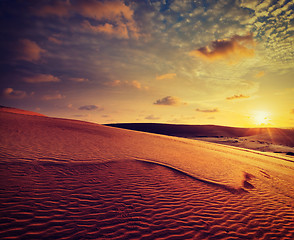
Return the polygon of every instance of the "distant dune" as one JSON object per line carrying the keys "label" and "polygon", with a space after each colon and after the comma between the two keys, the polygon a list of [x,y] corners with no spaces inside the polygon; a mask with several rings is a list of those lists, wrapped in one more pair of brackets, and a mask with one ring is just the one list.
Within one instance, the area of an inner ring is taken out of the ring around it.
{"label": "distant dune", "polygon": [[291,156],[275,156],[265,153],[207,142],[120,129],[81,121],[46,117],[33,114],[22,114],[6,111],[0,108],[0,239],[146,239],[294,239],[294,162]]}
{"label": "distant dune", "polygon": [[182,125],[170,124],[148,123],[119,123],[117,124],[106,124],[109,126],[134,130],[148,132],[173,136],[192,138],[193,137],[239,137],[250,136],[256,134],[263,130],[259,129],[239,128],[229,127],[210,125]]}
{"label": "distant dune", "polygon": [[[119,124],[107,124],[107,126],[111,126],[119,128],[129,129],[133,130],[173,136],[189,138],[204,138],[201,140],[206,140],[206,138],[226,138],[241,138],[253,141],[263,141],[268,143],[287,146],[294,147],[294,129],[265,128],[241,128],[221,126],[211,125],[182,125],[168,124],[146,123],[123,123]],[[216,142],[224,143],[220,140],[215,139]]]}

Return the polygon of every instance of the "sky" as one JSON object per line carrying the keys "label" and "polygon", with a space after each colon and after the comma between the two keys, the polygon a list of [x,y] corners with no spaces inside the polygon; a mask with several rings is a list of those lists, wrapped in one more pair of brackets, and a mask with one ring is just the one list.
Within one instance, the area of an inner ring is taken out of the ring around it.
{"label": "sky", "polygon": [[294,128],[294,4],[292,0],[160,0],[110,0],[106,1],[90,0],[41,1],[35,0],[0,0],[0,105],[38,112],[49,116],[83,120],[97,123],[152,122],[179,124],[208,124],[241,127],[271,127]]}

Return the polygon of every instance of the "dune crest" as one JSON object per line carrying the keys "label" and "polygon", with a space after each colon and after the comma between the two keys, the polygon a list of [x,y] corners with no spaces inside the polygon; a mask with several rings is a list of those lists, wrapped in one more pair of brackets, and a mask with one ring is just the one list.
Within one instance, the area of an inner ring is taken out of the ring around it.
{"label": "dune crest", "polygon": [[19,114],[29,115],[40,116],[46,116],[44,115],[36,112],[25,110],[9,107],[0,106],[0,112],[7,112]]}

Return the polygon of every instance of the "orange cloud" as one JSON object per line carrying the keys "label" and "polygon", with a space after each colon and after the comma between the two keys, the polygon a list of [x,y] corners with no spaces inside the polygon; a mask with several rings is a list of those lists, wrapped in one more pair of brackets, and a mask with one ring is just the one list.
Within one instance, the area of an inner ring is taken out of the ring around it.
{"label": "orange cloud", "polygon": [[133,16],[134,11],[130,7],[126,5],[121,1],[116,0],[114,1],[106,1],[102,2],[91,0],[79,0],[74,7],[75,11],[85,17],[97,20],[109,21],[106,23],[95,26],[86,21],[83,25],[86,29],[90,29],[95,32],[103,33],[113,37],[125,38],[126,39],[132,37],[138,40],[139,32]]}
{"label": "orange cloud", "polygon": [[201,109],[197,108],[196,110],[197,112],[212,113],[218,112],[220,111],[216,108],[212,109]]}
{"label": "orange cloud", "polygon": [[20,39],[15,49],[16,53],[15,59],[18,60],[23,60],[27,61],[32,62],[38,61],[41,57],[41,54],[45,52],[47,52],[46,51],[37,45],[37,43],[28,39]]}
{"label": "orange cloud", "polygon": [[137,89],[141,89],[148,90],[149,88],[150,87],[144,86],[139,82],[135,80],[131,81],[127,81],[126,79],[126,81],[114,80],[115,81],[105,83],[105,85],[114,87],[121,86],[133,87]]}
{"label": "orange cloud", "polygon": [[14,88],[8,88],[4,89],[3,93],[6,98],[15,99],[21,99],[26,97],[27,95],[25,91],[17,90],[12,89]]}
{"label": "orange cloud", "polygon": [[67,1],[54,1],[50,4],[44,6],[34,11],[35,15],[44,17],[48,16],[53,15],[61,17],[67,17],[73,14],[78,14],[84,17],[91,19],[102,21],[106,21],[106,23],[97,25],[92,25],[87,19],[82,25],[82,27],[88,30],[98,33],[103,33],[113,37],[126,38],[133,38],[138,39],[140,35],[135,21],[133,18],[134,11],[128,6],[124,4],[124,2],[118,0],[106,1],[84,0],[77,0],[73,2]]}
{"label": "orange cloud", "polygon": [[255,73],[255,78],[259,78],[264,76],[265,74],[265,72],[263,71],[258,72],[256,75]]}
{"label": "orange cloud", "polygon": [[133,10],[129,8],[131,7],[125,5],[123,2],[119,1],[107,1],[101,2],[93,0],[78,0],[74,6],[74,9],[83,16],[99,20],[114,19],[118,19],[119,21],[122,17],[129,21],[133,21]]}
{"label": "orange cloud", "polygon": [[108,86],[117,87],[115,86],[120,86],[121,85],[121,81],[119,80],[115,80],[110,82],[105,82],[104,85]]}
{"label": "orange cloud", "polygon": [[180,99],[176,97],[170,96],[166,96],[168,97],[165,97],[161,99],[155,100],[157,101],[152,104],[156,105],[165,105],[174,106],[180,104]]}
{"label": "orange cloud", "polygon": [[252,57],[254,54],[254,49],[252,48],[254,45],[253,34],[247,34],[249,35],[242,36],[236,35],[229,39],[225,39],[213,41],[210,46],[206,46],[190,52],[190,56],[195,56],[209,61],[222,60],[227,60],[231,63],[234,63],[238,61],[242,58],[248,57]]}
{"label": "orange cloud", "polygon": [[53,82],[59,82],[60,80],[59,78],[49,74],[39,74],[31,77],[27,77],[23,79],[25,82],[30,83],[36,83]]}
{"label": "orange cloud", "polygon": [[127,26],[125,24],[121,24],[117,26],[107,23],[95,26],[90,24],[90,22],[86,20],[83,23],[83,27],[97,33],[102,33],[112,36],[124,39],[128,39],[129,37]]}
{"label": "orange cloud", "polygon": [[62,41],[52,36],[48,37],[48,40],[51,42],[59,45],[62,44]]}
{"label": "orange cloud", "polygon": [[176,77],[176,73],[167,73],[169,74],[165,74],[158,76],[156,76],[156,80],[159,80],[172,79],[175,77]]}
{"label": "orange cloud", "polygon": [[135,80],[130,82],[126,81],[125,83],[130,86],[134,87],[138,89],[141,89],[142,87],[141,83]]}
{"label": "orange cloud", "polygon": [[89,80],[85,78],[69,78],[69,80],[76,82],[88,82]]}
{"label": "orange cloud", "polygon": [[247,95],[239,94],[241,95],[236,95],[229,97],[225,98],[228,100],[233,100],[243,98],[248,98],[251,96],[245,96]]}

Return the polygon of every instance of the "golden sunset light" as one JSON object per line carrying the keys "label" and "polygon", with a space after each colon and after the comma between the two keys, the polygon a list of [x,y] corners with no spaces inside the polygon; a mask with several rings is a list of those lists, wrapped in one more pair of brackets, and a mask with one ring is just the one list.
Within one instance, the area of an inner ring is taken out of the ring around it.
{"label": "golden sunset light", "polygon": [[151,240],[270,239],[287,240],[294,239],[294,0],[40,0],[0,0],[0,239],[84,240]]}
{"label": "golden sunset light", "polygon": [[270,118],[271,114],[269,112],[263,111],[258,111],[254,112],[254,113],[252,117],[254,121],[255,124],[258,125],[265,125],[269,124],[271,119]]}

